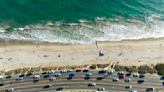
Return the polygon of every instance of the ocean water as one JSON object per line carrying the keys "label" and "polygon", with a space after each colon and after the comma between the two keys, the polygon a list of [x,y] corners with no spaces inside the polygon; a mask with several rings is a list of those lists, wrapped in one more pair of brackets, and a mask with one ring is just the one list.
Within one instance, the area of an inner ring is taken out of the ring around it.
{"label": "ocean water", "polygon": [[10,39],[29,40],[46,41],[50,42],[69,43],[73,43],[88,44],[93,43],[96,41],[118,41],[128,39],[134,39],[153,38],[164,37],[164,0],[0,0],[0,39]]}

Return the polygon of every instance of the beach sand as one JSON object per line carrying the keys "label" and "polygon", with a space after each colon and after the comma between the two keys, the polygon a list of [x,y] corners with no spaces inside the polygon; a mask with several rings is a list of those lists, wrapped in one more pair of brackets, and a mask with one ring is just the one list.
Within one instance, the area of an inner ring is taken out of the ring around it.
{"label": "beach sand", "polygon": [[[60,66],[74,65],[95,64],[109,64],[107,63],[118,64],[128,66],[152,65],[154,65],[158,63],[164,63],[164,39],[162,38],[160,39],[151,39],[137,40],[129,41],[109,42],[97,42],[98,47],[97,49],[96,44],[85,45],[73,44],[75,45],[65,44],[56,44],[44,43],[38,44],[28,41],[30,42],[24,41],[10,41],[6,42],[2,41],[0,43],[0,70],[4,70],[7,71],[19,68],[31,67],[35,67]],[[101,50],[104,54],[104,56],[100,57],[99,56],[99,50]]]}

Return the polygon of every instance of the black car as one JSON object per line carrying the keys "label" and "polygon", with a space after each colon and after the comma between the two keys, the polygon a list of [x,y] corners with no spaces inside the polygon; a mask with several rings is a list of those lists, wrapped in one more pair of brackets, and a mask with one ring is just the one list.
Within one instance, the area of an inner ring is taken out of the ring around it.
{"label": "black car", "polygon": [[81,72],[81,70],[77,70],[74,72]]}
{"label": "black car", "polygon": [[140,78],[144,78],[146,76],[144,74],[140,74],[139,77]]}
{"label": "black car", "polygon": [[34,83],[36,83],[40,81],[38,79],[34,79],[33,82]]}
{"label": "black car", "polygon": [[56,91],[61,91],[65,89],[61,87],[59,88],[57,88]]}
{"label": "black car", "polygon": [[50,75],[45,75],[43,76],[45,80],[46,79],[50,77]]}
{"label": "black car", "polygon": [[30,72],[26,74],[26,77],[34,75]]}
{"label": "black car", "polygon": [[164,80],[164,76],[162,76],[161,75],[160,80]]}
{"label": "black car", "polygon": [[154,88],[148,88],[144,91],[149,91],[147,92],[153,91],[156,89]]}
{"label": "black car", "polygon": [[76,75],[72,73],[68,75],[70,76],[68,77],[74,77]]}
{"label": "black car", "polygon": [[144,83],[144,80],[139,80],[137,81],[139,85],[140,84]]}
{"label": "black car", "polygon": [[4,86],[4,84],[2,83],[0,83],[0,86]]}
{"label": "black car", "polygon": [[89,72],[89,70],[83,70],[83,72]]}
{"label": "black car", "polygon": [[105,70],[101,70],[97,73],[102,74],[104,74],[108,72]]}
{"label": "black car", "polygon": [[72,77],[67,77],[67,80],[72,80],[74,78]]}
{"label": "black car", "polygon": [[22,74],[20,75],[18,76],[20,77],[24,77],[26,75]]}
{"label": "black car", "polygon": [[53,86],[50,84],[47,85],[42,88],[49,88]]}
{"label": "black car", "polygon": [[126,77],[129,77],[133,74],[129,73],[128,73],[127,72]]}
{"label": "black car", "polygon": [[98,77],[95,79],[99,80],[103,80],[105,78],[103,77]]}
{"label": "black car", "polygon": [[163,87],[164,86],[164,82],[162,82]]}
{"label": "black car", "polygon": [[8,79],[12,78],[12,76],[6,76],[6,79]]}
{"label": "black car", "polygon": [[84,77],[85,80],[88,80],[92,77]]}

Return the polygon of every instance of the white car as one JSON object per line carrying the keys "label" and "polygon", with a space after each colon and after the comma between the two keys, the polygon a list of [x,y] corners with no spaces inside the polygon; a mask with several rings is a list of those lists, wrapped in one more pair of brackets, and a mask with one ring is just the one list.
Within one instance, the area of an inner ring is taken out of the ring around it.
{"label": "white car", "polygon": [[9,88],[4,92],[14,92],[15,89],[13,88]]}
{"label": "white car", "polygon": [[137,73],[133,73],[133,77],[139,77],[139,74]]}
{"label": "white car", "polygon": [[136,90],[132,90],[129,92],[139,92]]}
{"label": "white car", "polygon": [[126,85],[125,88],[127,89],[131,89],[133,87],[130,85]]}
{"label": "white car", "polygon": [[91,76],[93,74],[91,73],[86,73],[86,76]]}
{"label": "white car", "polygon": [[40,77],[40,75],[35,75],[34,74],[33,79],[39,79]]}
{"label": "white car", "polygon": [[50,77],[49,80],[51,81],[56,80],[56,77]]}
{"label": "white car", "polygon": [[21,77],[17,77],[16,80],[23,80],[25,78]]}
{"label": "white car", "polygon": [[130,82],[132,80],[130,78],[126,78],[125,81],[126,82]]}
{"label": "white car", "polygon": [[105,91],[105,88],[98,88],[97,91]]}
{"label": "white car", "polygon": [[120,80],[118,79],[120,78],[115,77],[111,80],[116,81]]}

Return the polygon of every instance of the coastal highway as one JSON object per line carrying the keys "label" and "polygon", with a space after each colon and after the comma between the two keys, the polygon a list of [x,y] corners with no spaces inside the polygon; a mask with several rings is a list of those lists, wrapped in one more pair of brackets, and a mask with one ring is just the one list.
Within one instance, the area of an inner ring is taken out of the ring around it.
{"label": "coastal highway", "polygon": [[[61,71],[56,71],[58,72],[46,74],[36,73],[32,75],[27,77],[25,75],[22,80],[16,80],[17,76],[7,79],[2,79],[0,80],[0,84],[3,84],[3,86],[0,86],[0,92],[4,92],[8,89],[13,88],[15,89],[14,92],[50,92],[48,91],[56,92],[56,89],[61,88],[63,88],[63,90],[71,90],[75,89],[86,90],[96,90],[99,88],[105,88],[105,91],[112,92],[129,92],[132,90],[136,90],[139,92],[145,92],[146,88],[154,88],[156,89],[152,92],[164,92],[164,87],[162,84],[163,80],[162,79],[161,81],[159,76],[149,75],[145,75],[145,77],[144,78],[136,77],[131,76],[127,77],[121,79],[116,82],[113,82],[113,78],[115,78],[119,77],[118,72],[115,72],[111,74],[105,73],[103,73],[99,74],[98,71],[92,71],[84,72],[80,71],[78,72],[74,71],[65,73],[61,73],[59,72]],[[62,74],[59,76],[54,78],[56,78],[56,79],[52,81],[49,80],[49,77],[53,76],[57,73],[58,73]],[[33,77],[35,75],[40,75],[40,77],[37,82],[34,82],[35,78],[34,80]],[[91,83],[96,83],[96,85],[91,87],[90,87],[87,85]],[[144,82],[140,84],[139,85],[138,80],[144,80]],[[128,85],[129,85],[133,87],[128,89],[124,87]],[[86,78],[86,74],[89,74],[87,73],[91,74],[89,77],[89,79]],[[125,79],[131,79],[131,81],[129,82],[125,82]],[[51,87],[45,88],[44,87],[49,84],[51,85]],[[68,79],[71,73],[72,74],[73,74],[72,78],[70,79]],[[47,76],[46,78],[44,77]]]}

